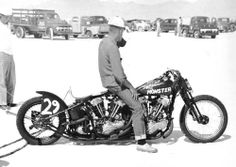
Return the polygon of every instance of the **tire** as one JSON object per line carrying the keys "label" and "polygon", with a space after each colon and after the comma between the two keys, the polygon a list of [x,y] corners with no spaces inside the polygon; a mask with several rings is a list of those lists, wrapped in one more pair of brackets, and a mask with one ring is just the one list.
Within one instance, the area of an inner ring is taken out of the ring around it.
{"label": "tire", "polygon": [[77,38],[79,36],[77,35],[73,35],[74,38]]}
{"label": "tire", "polygon": [[[199,123],[195,120],[190,112],[190,108],[189,108],[185,105],[182,110],[180,117],[180,127],[182,131],[186,136],[187,138],[193,142],[200,143],[205,143],[212,142],[218,139],[224,132],[227,126],[228,121],[228,117],[227,112],[224,106],[219,100],[214,97],[207,95],[201,95],[193,98],[202,115],[208,118],[209,118],[207,122],[202,124]],[[210,130],[207,128],[211,128],[216,124],[218,119],[220,124],[217,127],[213,129],[214,133],[210,133]],[[203,110],[204,104],[207,104],[207,110]],[[213,109],[217,109],[218,113],[218,115],[215,113]],[[203,131],[207,131],[208,129],[208,134],[204,134]],[[199,132],[195,129],[198,128]],[[192,130],[191,128],[192,125]]]}
{"label": "tire", "polygon": [[182,35],[184,37],[188,37],[188,35],[187,30],[183,30]]}
{"label": "tire", "polygon": [[[29,144],[34,145],[48,145],[56,142],[61,136],[56,133],[53,131],[49,130],[45,130],[45,131],[40,134],[42,134],[46,132],[52,132],[52,134],[47,136],[43,135],[42,137],[38,136],[34,136],[32,133],[42,130],[43,130],[38,123],[42,123],[42,121],[40,122],[36,120],[40,118],[41,117],[46,118],[51,115],[47,114],[43,115],[41,111],[42,98],[40,97],[37,97],[30,99],[23,104],[20,108],[17,114],[17,121],[16,119],[17,128],[20,134]],[[56,126],[54,125],[57,129],[56,129],[58,133],[63,133],[66,127],[61,125],[66,119],[66,118],[65,114],[61,114],[52,118],[52,122],[57,120],[58,122]],[[32,124],[31,126],[27,127],[26,123]],[[39,107],[38,110],[40,111],[36,111],[37,107]],[[44,123],[49,125],[49,122]],[[50,123],[52,123],[50,119]],[[28,131],[32,130],[31,131],[31,132]]]}
{"label": "tire", "polygon": [[20,27],[17,27],[15,32],[17,37],[20,38],[24,38],[25,36],[25,29],[24,28],[19,26]]}
{"label": "tire", "polygon": [[34,38],[42,38],[42,34],[34,34]]}
{"label": "tire", "polygon": [[199,31],[194,31],[194,38],[201,38],[200,33]]}
{"label": "tire", "polygon": [[67,40],[69,40],[69,35],[67,33],[65,36],[66,41]]}
{"label": "tire", "polygon": [[216,35],[212,35],[211,38],[214,39],[216,38]]}
{"label": "tire", "polygon": [[85,34],[88,38],[92,38],[93,35],[91,31],[89,30],[88,29],[85,33]]}
{"label": "tire", "polygon": [[230,31],[233,32],[235,31],[236,27],[233,23],[231,26],[230,24]]}
{"label": "tire", "polygon": [[99,37],[100,39],[104,37],[104,35],[98,35],[98,39]]}

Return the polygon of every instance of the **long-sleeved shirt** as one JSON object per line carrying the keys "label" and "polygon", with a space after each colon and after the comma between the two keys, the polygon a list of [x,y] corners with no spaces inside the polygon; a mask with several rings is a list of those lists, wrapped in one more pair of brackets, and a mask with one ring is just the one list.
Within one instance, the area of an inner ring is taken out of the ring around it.
{"label": "long-sleeved shirt", "polygon": [[121,88],[123,82],[126,78],[121,62],[121,60],[120,53],[115,41],[110,37],[108,36],[108,37],[103,39],[100,43],[99,48],[98,62],[99,66],[99,70],[102,83],[104,88],[115,87],[119,87]]}
{"label": "long-sleeved shirt", "polygon": [[12,54],[11,55],[13,54],[12,49],[12,35],[9,28],[0,21],[0,52],[4,52],[8,54]]}

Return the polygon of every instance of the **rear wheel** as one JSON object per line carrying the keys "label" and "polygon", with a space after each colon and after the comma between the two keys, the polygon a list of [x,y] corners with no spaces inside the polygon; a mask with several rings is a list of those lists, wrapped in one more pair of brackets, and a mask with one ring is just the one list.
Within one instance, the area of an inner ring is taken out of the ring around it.
{"label": "rear wheel", "polygon": [[17,26],[15,33],[18,38],[24,38],[25,36],[25,29],[24,28],[19,26],[18,28]]}
{"label": "rear wheel", "polygon": [[[41,111],[43,99],[40,97],[36,97],[27,101],[22,105],[17,114],[17,119],[16,121],[18,130],[21,135],[29,144],[36,145],[46,145],[51,144],[57,141],[61,136],[58,134],[59,133],[63,133],[66,127],[62,125],[66,118],[64,113],[61,114],[53,117],[49,118],[52,114],[56,114],[52,112],[54,111],[44,111],[46,110]],[[54,131],[53,131],[47,127],[51,127]],[[59,132],[58,133],[57,134],[55,131]]]}
{"label": "rear wheel", "polygon": [[207,95],[202,95],[194,98],[194,101],[202,116],[202,120],[200,124],[193,115],[191,109],[186,106],[185,105],[181,113],[180,120],[180,125],[181,129],[188,139],[189,138],[191,141],[196,142],[201,142],[203,143],[212,142],[218,139],[224,132],[227,126],[228,119],[227,112],[223,104],[217,99],[211,96]]}

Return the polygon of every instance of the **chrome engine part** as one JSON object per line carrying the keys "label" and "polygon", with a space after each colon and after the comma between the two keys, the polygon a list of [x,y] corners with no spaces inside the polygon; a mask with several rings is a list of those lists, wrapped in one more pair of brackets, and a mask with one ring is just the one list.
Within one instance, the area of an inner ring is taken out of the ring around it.
{"label": "chrome engine part", "polygon": [[123,127],[125,122],[122,120],[119,121],[117,120],[113,122],[109,121],[106,121],[102,128],[103,130],[103,132],[102,133],[106,135],[108,135],[115,130],[120,128]]}
{"label": "chrome engine part", "polygon": [[170,103],[170,99],[166,96],[162,96],[156,101],[159,101],[157,102],[161,104],[165,107],[168,106]]}
{"label": "chrome engine part", "polygon": [[168,121],[164,119],[157,122],[153,121],[152,120],[148,122],[147,127],[147,133],[150,134],[151,134],[157,131],[158,130],[165,130],[167,128],[168,122]]}
{"label": "chrome engine part", "polygon": [[92,100],[91,101],[90,103],[95,107],[97,108],[99,115],[98,116],[104,117],[105,115],[105,110],[104,106],[103,99],[98,97],[99,98],[96,98]]}
{"label": "chrome engine part", "polygon": [[76,130],[77,133],[82,134],[86,134],[83,129],[83,126],[78,126]]}

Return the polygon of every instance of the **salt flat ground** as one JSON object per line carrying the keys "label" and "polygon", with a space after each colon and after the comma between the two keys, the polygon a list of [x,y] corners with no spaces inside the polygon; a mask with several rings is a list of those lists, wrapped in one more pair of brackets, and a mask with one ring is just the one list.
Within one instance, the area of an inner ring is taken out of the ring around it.
{"label": "salt flat ground", "polygon": [[[236,41],[236,33],[229,33],[221,34],[214,39],[198,39],[177,37],[170,33],[162,33],[160,37],[156,37],[155,32],[137,32],[123,34],[127,42],[126,47],[120,49],[124,68],[129,80],[136,86],[137,86],[160,75],[169,68],[177,69],[181,71],[182,75],[187,78],[192,86],[194,91],[193,95],[208,94],[215,96],[223,102],[228,112],[229,120],[228,126],[224,134],[220,139],[213,143],[203,144],[196,144],[191,142],[184,136],[180,130],[178,121],[181,108],[183,103],[180,97],[176,100],[174,115],[174,121],[175,127],[171,136],[166,139],[161,139],[152,143],[154,147],[158,148],[158,154],[152,154],[137,152],[134,144],[108,145],[101,144],[97,145],[74,145],[69,141],[65,140],[61,140],[54,145],[46,146],[29,146],[17,153],[0,160],[0,167],[4,166],[15,167],[43,167],[55,166],[59,167],[82,166],[133,166],[138,167],[145,166],[149,167],[164,166],[168,167],[179,166],[185,167],[214,166],[220,166],[235,167],[236,143],[236,115],[235,111],[236,107],[236,74],[236,49],[235,45]],[[70,86],[75,96],[82,96],[99,93],[104,90],[101,85],[98,71],[97,60],[97,56],[98,46],[100,39],[71,39],[67,41],[59,38],[54,40],[44,39],[34,39],[30,37],[25,39],[15,39],[13,44],[15,49],[15,57],[17,80],[15,99],[16,102],[24,101],[32,97],[37,96],[35,90],[43,90],[53,92],[63,99]],[[15,124],[15,117],[4,112],[0,112],[0,146],[20,137]],[[16,146],[0,150],[0,155],[5,153],[24,143],[24,141]],[[12,110],[13,113],[17,113],[18,108]],[[70,102],[66,97],[65,102]]]}

